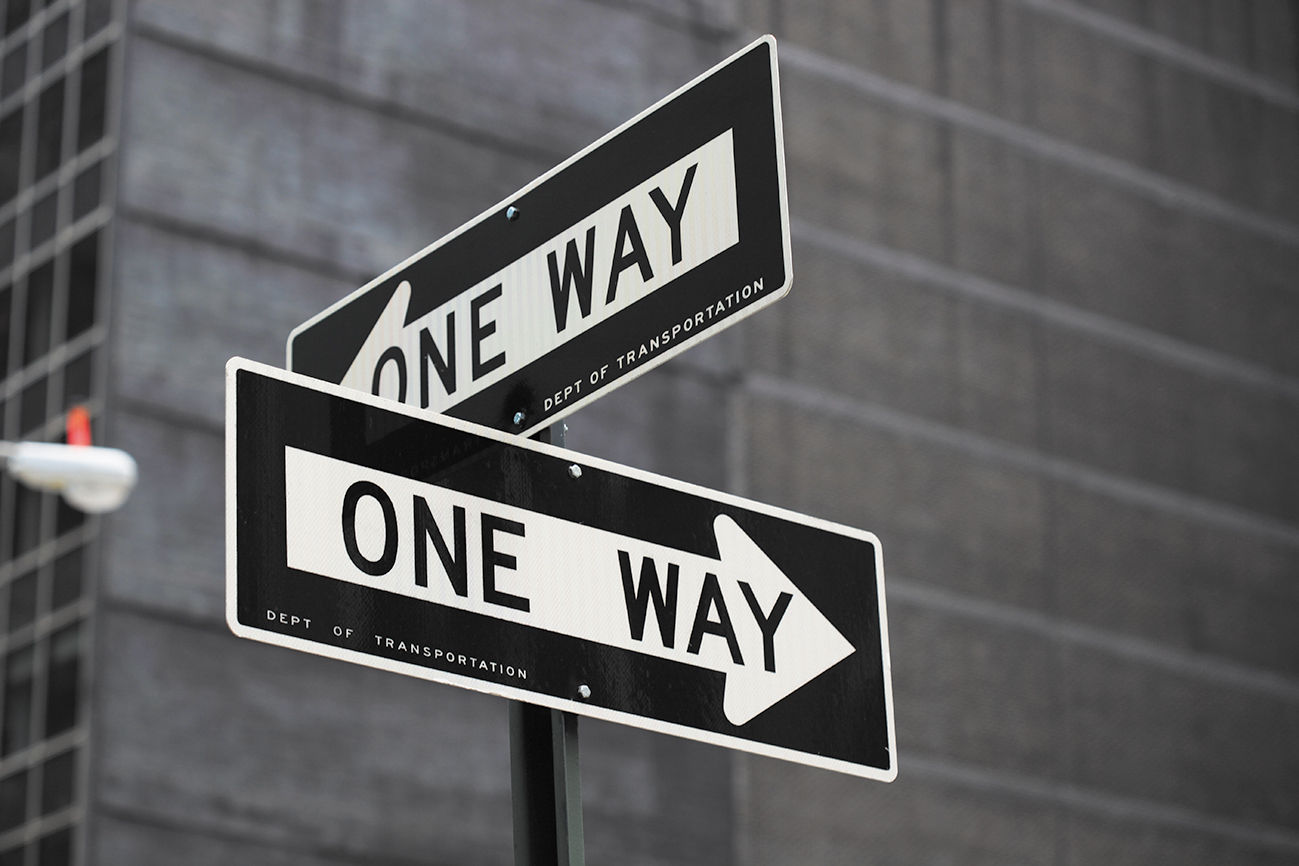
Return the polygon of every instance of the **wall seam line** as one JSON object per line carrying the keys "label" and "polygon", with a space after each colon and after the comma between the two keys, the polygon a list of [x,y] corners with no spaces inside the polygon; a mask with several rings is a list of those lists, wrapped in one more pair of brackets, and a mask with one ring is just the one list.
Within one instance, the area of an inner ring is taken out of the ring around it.
{"label": "wall seam line", "polygon": [[1253,668],[1214,656],[1169,648],[1121,633],[1052,617],[1044,613],[941,588],[891,573],[887,578],[887,600],[900,602],[935,612],[1031,634],[1046,640],[1058,640],[1071,646],[1092,650],[1190,678],[1239,689],[1245,689],[1283,700],[1299,703],[1299,680],[1275,672]]}
{"label": "wall seam line", "polygon": [[787,382],[767,374],[755,373],[751,379],[751,390],[758,395],[825,415],[917,438],[988,461],[1006,465],[1047,478],[1061,481],[1120,500],[1145,506],[1299,548],[1299,528],[1281,520],[1144,481],[1136,481],[1069,460],[1002,443],[978,434],[881,406],[848,399],[807,385]]}
{"label": "wall seam line", "polygon": [[951,268],[921,256],[855,238],[834,230],[796,219],[792,221],[791,232],[794,240],[804,242],[852,261],[884,268],[896,274],[990,304],[1025,313],[1076,332],[1117,344],[1148,357],[1174,364],[1181,368],[1206,373],[1257,388],[1273,390],[1292,400],[1299,401],[1299,379],[1213,349],[1203,347],[1167,334],[1035,294],[1024,289]]}
{"label": "wall seam line", "polygon": [[1299,248],[1299,226],[1263,215],[1171,178],[1051,136],[841,61],[835,60],[793,43],[785,42],[780,49],[782,58],[790,65],[822,79],[835,82],[899,107],[971,130],[1015,148],[1142,193],[1163,206],[1192,211],[1289,246]]}
{"label": "wall seam line", "polygon": [[1036,779],[1017,773],[973,766],[937,756],[904,754],[900,760],[901,772],[936,781],[954,784],[977,791],[1050,802],[1076,811],[1096,814],[1126,822],[1136,822],[1207,834],[1239,842],[1299,853],[1299,835],[1284,829],[1246,820],[1226,819],[1189,807],[1096,790],[1069,783]]}
{"label": "wall seam line", "polygon": [[1262,75],[1249,72],[1149,29],[1094,10],[1088,9],[1068,0],[1014,0],[1020,6],[1067,21],[1147,54],[1170,62],[1199,75],[1294,111],[1299,111],[1299,93]]}

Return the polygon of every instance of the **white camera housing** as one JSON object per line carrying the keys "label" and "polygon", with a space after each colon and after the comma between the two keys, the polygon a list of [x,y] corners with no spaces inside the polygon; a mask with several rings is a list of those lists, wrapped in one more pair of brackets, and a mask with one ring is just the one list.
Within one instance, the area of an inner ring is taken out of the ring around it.
{"label": "white camera housing", "polygon": [[123,504],[135,485],[138,475],[136,463],[130,455],[118,449],[93,446],[81,446],[52,443],[22,442],[0,444],[0,457],[6,458],[7,468],[17,479],[32,488],[60,493],[69,504],[85,512],[100,513],[115,510]]}

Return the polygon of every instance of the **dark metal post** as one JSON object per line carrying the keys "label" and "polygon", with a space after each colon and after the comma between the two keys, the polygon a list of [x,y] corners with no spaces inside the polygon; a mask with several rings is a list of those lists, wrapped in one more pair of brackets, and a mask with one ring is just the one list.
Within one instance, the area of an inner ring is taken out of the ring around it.
{"label": "dark metal post", "polygon": [[577,715],[520,702],[510,702],[511,772],[515,866],[584,866],[584,847],[578,757]]}
{"label": "dark metal post", "polygon": [[[513,700],[509,707],[514,848],[516,866],[584,866],[584,844],[581,806],[577,715]],[[537,434],[537,440],[563,445],[564,424],[556,424]]]}

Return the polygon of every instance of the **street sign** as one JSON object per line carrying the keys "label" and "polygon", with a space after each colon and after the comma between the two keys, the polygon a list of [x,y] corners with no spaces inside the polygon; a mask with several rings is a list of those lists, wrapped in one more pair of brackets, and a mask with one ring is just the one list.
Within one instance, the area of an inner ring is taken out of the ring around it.
{"label": "street sign", "polygon": [[881,550],[874,535],[419,410],[263,365],[234,358],[227,366],[227,620],[235,635],[616,722],[872,778],[890,780],[897,774]]}
{"label": "street sign", "polygon": [[775,41],[771,36],[760,39],[471,221],[293,330],[288,341],[289,369],[438,413],[525,434],[556,420],[786,294],[792,277]]}

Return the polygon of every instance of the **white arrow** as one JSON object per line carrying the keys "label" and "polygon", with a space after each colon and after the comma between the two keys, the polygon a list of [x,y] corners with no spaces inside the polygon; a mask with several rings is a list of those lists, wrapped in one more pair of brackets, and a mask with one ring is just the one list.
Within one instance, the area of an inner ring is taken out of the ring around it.
{"label": "white arrow", "polygon": [[[339,384],[440,412],[500,380],[616,314],[739,242],[733,136],[729,129],[480,282],[457,293],[452,299],[408,322],[412,284],[402,280]],[[545,213],[529,213],[519,219],[545,220]],[[389,272],[399,274],[407,262]]]}
{"label": "white arrow", "polygon": [[720,557],[701,556],[293,448],[285,447],[287,563],[288,567],[725,674],[723,709],[729,722],[741,726],[854,652],[854,648],[730,516],[718,515],[713,526]]}

